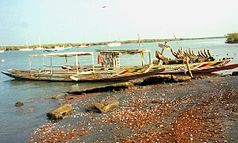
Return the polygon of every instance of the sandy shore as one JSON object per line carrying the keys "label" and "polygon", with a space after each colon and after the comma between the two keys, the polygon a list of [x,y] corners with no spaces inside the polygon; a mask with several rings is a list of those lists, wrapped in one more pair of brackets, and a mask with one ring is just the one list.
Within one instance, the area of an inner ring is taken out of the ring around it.
{"label": "sandy shore", "polygon": [[[73,113],[66,118],[56,122],[48,122],[37,129],[32,135],[29,142],[91,142],[129,142],[133,143],[138,142],[142,143],[161,142],[179,143],[190,142],[238,142],[238,76],[228,76],[224,77],[209,78],[180,83],[173,83],[159,84],[147,86],[138,86],[122,91],[102,93],[87,94],[76,96],[66,96],[63,102],[72,104],[74,108]],[[120,106],[107,113],[98,113],[88,110],[96,101],[117,100],[120,102]]]}

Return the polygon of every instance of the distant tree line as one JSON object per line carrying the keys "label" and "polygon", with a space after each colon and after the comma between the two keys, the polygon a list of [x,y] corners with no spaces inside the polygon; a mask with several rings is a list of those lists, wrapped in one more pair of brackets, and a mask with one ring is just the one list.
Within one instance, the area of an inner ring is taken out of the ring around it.
{"label": "distant tree line", "polygon": [[226,38],[226,43],[238,43],[238,33],[228,33],[226,37],[227,39]]}
{"label": "distant tree line", "polygon": [[[114,42],[116,41],[107,41],[109,42],[97,42],[79,43],[58,43],[52,44],[32,45],[26,46],[28,45],[18,46],[8,46],[0,47],[0,50],[17,50],[21,49],[28,48],[34,49],[40,47],[47,49],[53,48],[57,46],[62,47],[68,47],[72,46],[72,47],[89,46],[106,45],[109,43]],[[133,40],[117,41],[115,42],[121,42],[122,44],[139,43],[147,43],[160,42],[169,41],[184,40],[188,40],[205,39],[221,38],[225,38],[223,37],[204,37],[202,38],[179,38],[161,39],[149,39]]]}

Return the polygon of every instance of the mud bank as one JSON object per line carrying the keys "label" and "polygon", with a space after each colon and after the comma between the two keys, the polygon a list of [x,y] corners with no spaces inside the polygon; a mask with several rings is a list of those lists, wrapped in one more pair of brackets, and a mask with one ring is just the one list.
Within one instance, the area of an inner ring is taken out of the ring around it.
{"label": "mud bank", "polygon": [[[174,143],[193,142],[238,142],[238,76],[228,76],[226,77],[220,77],[203,79],[180,83],[169,83],[135,87],[119,91],[100,93],[95,93],[79,95],[72,95],[71,98],[66,98],[63,102],[72,104],[74,109],[72,114],[62,120],[55,122],[50,121],[37,129],[29,140],[29,142],[55,142],[59,141],[64,142],[139,142],[170,142]],[[94,103],[108,100],[116,100],[120,102],[119,107],[115,108],[111,111],[107,113],[99,113],[88,110]]]}

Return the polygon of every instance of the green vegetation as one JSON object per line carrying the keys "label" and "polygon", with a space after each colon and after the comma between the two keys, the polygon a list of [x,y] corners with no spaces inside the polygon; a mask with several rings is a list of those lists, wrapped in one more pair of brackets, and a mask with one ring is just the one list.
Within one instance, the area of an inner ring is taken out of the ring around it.
{"label": "green vegetation", "polygon": [[227,37],[226,43],[238,43],[238,33],[230,33],[228,35],[227,33],[226,39]]}
{"label": "green vegetation", "polygon": [[[74,46],[72,47],[89,46],[106,45],[109,43],[114,42],[116,41],[109,41],[107,42],[96,42],[90,43],[92,42],[86,43],[61,43],[49,44],[35,45],[25,46],[27,45],[21,46],[8,46],[0,47],[0,50],[17,50],[26,48],[30,48],[34,49],[40,47],[47,49],[54,48],[56,46],[65,47]],[[191,40],[206,39],[223,38],[225,37],[204,37],[202,38],[180,38],[162,39],[149,39],[133,40],[119,41],[117,41],[122,43],[122,44],[139,43],[145,43],[162,42],[166,41],[187,40]]]}

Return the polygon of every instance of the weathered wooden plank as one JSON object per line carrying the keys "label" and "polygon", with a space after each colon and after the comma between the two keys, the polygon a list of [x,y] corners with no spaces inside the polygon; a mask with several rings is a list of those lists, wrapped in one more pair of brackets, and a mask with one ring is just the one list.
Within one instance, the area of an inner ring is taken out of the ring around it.
{"label": "weathered wooden plank", "polygon": [[54,120],[61,119],[65,118],[63,117],[67,115],[73,110],[73,108],[71,104],[63,104],[65,105],[60,105],[62,106],[58,107],[52,111],[47,113],[47,116],[48,118]]}

